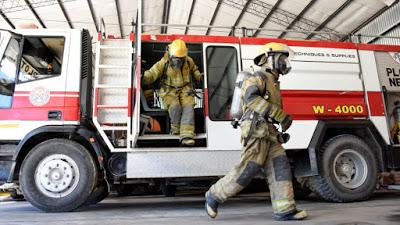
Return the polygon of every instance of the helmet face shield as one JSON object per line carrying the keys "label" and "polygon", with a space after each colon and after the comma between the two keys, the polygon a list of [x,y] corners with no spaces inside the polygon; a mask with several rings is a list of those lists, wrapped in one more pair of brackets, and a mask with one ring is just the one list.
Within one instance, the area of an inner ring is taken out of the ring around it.
{"label": "helmet face shield", "polygon": [[279,73],[283,75],[288,74],[291,70],[291,66],[290,61],[287,55],[283,54],[278,54],[275,59],[274,66],[274,67],[278,72]]}

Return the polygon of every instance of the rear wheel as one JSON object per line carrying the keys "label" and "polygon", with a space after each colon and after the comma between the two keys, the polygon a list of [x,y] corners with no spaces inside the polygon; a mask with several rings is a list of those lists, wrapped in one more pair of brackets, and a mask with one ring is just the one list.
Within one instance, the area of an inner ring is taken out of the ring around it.
{"label": "rear wheel", "polygon": [[328,140],[321,149],[320,154],[320,175],[312,177],[308,180],[308,185],[312,191],[319,195],[326,200],[334,202],[347,202],[365,200],[372,194],[376,187],[378,173],[377,168],[376,158],[370,147],[361,139],[353,135],[339,135]]}
{"label": "rear wheel", "polygon": [[22,164],[20,174],[20,183],[22,192],[27,200],[36,207],[42,210],[50,212],[57,212],[72,211],[83,205],[88,199],[97,182],[97,171],[95,163],[89,152],[82,146],[74,141],[62,139],[51,139],[36,146],[27,156]]}

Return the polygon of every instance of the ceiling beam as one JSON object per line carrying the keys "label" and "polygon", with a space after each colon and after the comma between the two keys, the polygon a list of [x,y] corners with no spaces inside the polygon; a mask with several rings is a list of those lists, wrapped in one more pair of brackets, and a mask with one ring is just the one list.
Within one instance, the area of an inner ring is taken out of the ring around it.
{"label": "ceiling beam", "polygon": [[[192,0],[192,2],[190,10],[188,17],[187,24],[188,25],[191,23],[191,19],[193,14],[194,7],[196,3],[196,0]],[[188,32],[189,27],[187,26],[185,29],[185,36]]]}
{"label": "ceiling beam", "polygon": [[[279,6],[283,0],[277,0],[273,7],[271,9],[262,22],[259,27],[259,28],[263,28],[265,25],[269,20],[272,15],[276,10]],[[255,37],[259,34],[261,30],[257,30],[253,35],[253,37]]]}
{"label": "ceiling beam", "polygon": [[[162,20],[162,24],[168,24],[169,18],[170,8],[171,4],[171,0],[164,0],[164,6]],[[163,34],[167,33],[168,28],[167,26],[163,26],[161,29],[161,33]]]}
{"label": "ceiling beam", "polygon": [[[219,11],[219,9],[221,5],[223,0],[219,0],[215,9],[209,25],[212,26]],[[209,35],[211,28],[208,28],[205,35]]]}
{"label": "ceiling beam", "polygon": [[2,17],[8,24],[12,29],[15,29],[15,26],[11,21],[3,12],[3,11],[0,10],[0,14]]}
{"label": "ceiling beam", "polygon": [[120,33],[121,38],[123,38],[124,34],[123,35],[123,30],[122,26],[121,17],[120,11],[119,0],[115,0],[114,3],[115,1],[116,10],[117,14],[118,22]]}
{"label": "ceiling beam", "polygon": [[99,26],[96,20],[97,20],[96,17],[93,7],[91,0],[87,0],[87,2],[91,15],[92,19],[96,29],[96,32],[99,32],[100,31]]}
{"label": "ceiling beam", "polygon": [[[324,21],[313,31],[320,31],[322,29],[330,22],[339,14],[348,6],[352,3],[353,0],[346,0],[346,2],[345,2],[334,12]],[[316,33],[311,33],[304,39],[308,40],[312,38],[315,34]]]}
{"label": "ceiling beam", "polygon": [[[234,27],[236,27],[238,25],[242,18],[244,14],[247,10],[247,9],[252,1],[253,0],[248,0],[245,4],[243,8],[235,22],[233,26]],[[229,36],[233,35],[234,31],[232,29],[229,34]]]}
{"label": "ceiling beam", "polygon": [[[317,1],[315,0],[311,0],[303,9],[296,17],[285,29],[286,30],[290,30],[303,16],[314,4]],[[278,37],[278,38],[282,38],[288,33],[284,31]]]}
{"label": "ceiling beam", "polygon": [[399,0],[396,0],[393,4],[389,6],[387,5],[380,9],[380,10],[370,17],[368,19],[358,26],[352,31],[342,38],[340,41],[344,41],[349,38],[350,35],[354,34],[362,29],[367,25],[374,20],[379,16],[385,12],[390,8],[395,5],[395,4],[399,2]]}
{"label": "ceiling beam", "polygon": [[58,4],[59,5],[62,12],[67,21],[68,24],[71,29],[73,29],[74,28],[72,23],[70,19],[68,14],[67,13],[65,8],[61,0],[57,0]]}
{"label": "ceiling beam", "polygon": [[25,3],[34,15],[37,20],[43,28],[47,28],[46,26],[41,19],[35,10],[32,6],[30,2],[28,1],[30,0],[24,0],[25,2]]}

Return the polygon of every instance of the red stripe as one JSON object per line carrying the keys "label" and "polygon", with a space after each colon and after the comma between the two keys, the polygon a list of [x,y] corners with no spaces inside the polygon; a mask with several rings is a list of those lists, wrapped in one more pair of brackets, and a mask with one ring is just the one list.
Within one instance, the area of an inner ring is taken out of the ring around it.
{"label": "red stripe", "polygon": [[316,41],[294,40],[286,40],[282,39],[266,38],[259,38],[243,37],[245,38],[240,38],[240,40],[241,44],[248,45],[263,45],[270,42],[275,42],[282,43],[286,44],[290,46],[314,47],[325,48],[332,48],[351,49],[356,49],[356,45],[354,43],[346,42],[336,42],[320,41]]}
{"label": "red stripe", "polygon": [[208,103],[209,105],[208,96],[208,89],[206,88],[204,88],[204,108],[205,116],[207,117],[209,114],[208,107],[209,107]]}
{"label": "red stripe", "polygon": [[371,44],[359,44],[358,47],[359,50],[368,50],[379,51],[396,52],[400,52],[400,46],[391,45],[387,45]]}
{"label": "red stripe", "polygon": [[130,33],[129,37],[130,41],[134,41],[135,37],[133,32],[130,32]]}
{"label": "red stripe", "polygon": [[207,42],[216,43],[239,43],[239,39],[238,37],[228,36],[213,36],[193,35],[183,35],[179,34],[173,35],[152,35],[144,34],[146,35],[142,35],[142,41],[151,41],[166,42],[170,42],[176,39],[181,39],[186,42],[201,43]]}
{"label": "red stripe", "polygon": [[129,88],[128,91],[128,117],[131,117],[132,113],[132,103],[131,105],[132,99],[132,95],[135,93],[132,93],[132,88]]}
{"label": "red stripe", "polygon": [[373,116],[383,116],[385,115],[383,99],[383,96],[381,92],[369,92],[367,93],[368,97],[368,100],[370,108],[371,114]]}
{"label": "red stripe", "polygon": [[[57,91],[50,91],[50,95],[79,95],[79,92],[73,92]],[[24,95],[30,95],[31,93],[31,91],[15,91],[15,94]]]}
{"label": "red stripe", "polygon": [[75,121],[79,120],[79,97],[50,97],[49,101],[46,105],[40,106],[35,106],[30,103],[29,96],[14,96],[12,108],[8,109],[0,109],[0,120],[39,120],[44,121],[48,120],[48,111],[62,111],[62,120],[67,121]]}
{"label": "red stripe", "polygon": [[267,43],[272,42],[284,43],[290,46],[310,47],[329,48],[352,49],[366,50],[383,51],[396,52],[400,52],[400,46],[387,45],[367,44],[357,44],[349,42],[342,42],[320,41],[296,40],[290,40],[270,38],[260,38],[244,37],[242,38],[230,36],[215,36],[193,35],[183,35],[179,34],[173,35],[156,35],[142,34],[142,41],[170,42],[176,39],[181,39],[187,42],[200,43],[208,42],[213,43],[230,43],[235,44],[239,43],[246,45],[263,45]]}
{"label": "red stripe", "polygon": [[95,89],[94,100],[94,116],[97,117],[98,115],[98,101],[99,89],[97,88]]}
{"label": "red stripe", "polygon": [[[364,99],[364,92],[360,91],[359,92],[349,91],[314,91],[292,90],[286,90],[282,92],[284,107],[284,111],[293,116],[294,119],[299,120],[337,119],[350,119],[356,117],[364,117],[368,116]],[[358,106],[360,111],[353,111]],[[345,107],[343,113],[341,107]],[[317,110],[323,108],[323,112]],[[350,108],[351,106],[351,111],[346,111]]]}

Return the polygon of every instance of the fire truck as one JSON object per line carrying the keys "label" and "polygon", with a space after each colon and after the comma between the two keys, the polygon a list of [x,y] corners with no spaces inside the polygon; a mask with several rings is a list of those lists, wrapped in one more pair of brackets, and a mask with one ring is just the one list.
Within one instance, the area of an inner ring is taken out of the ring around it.
{"label": "fire truck", "polygon": [[[0,31],[0,178],[3,182],[2,190],[13,190],[22,195],[34,206],[45,211],[71,211],[83,206],[97,203],[106,197],[112,186],[121,188],[138,184],[160,184],[168,191],[173,191],[174,185],[184,180],[217,178],[227,173],[240,158],[240,129],[232,129],[230,109],[236,76],[241,70],[252,72],[258,69],[252,62],[261,45],[271,42],[285,43],[293,49],[292,72],[280,80],[285,112],[293,116],[293,124],[288,131],[292,139],[284,145],[292,166],[294,179],[303,190],[310,190],[331,202],[347,202],[365,200],[379,187],[397,188],[399,183],[400,155],[399,139],[400,95],[400,46],[375,45],[346,42],[312,41],[226,36],[174,35],[143,35],[139,27],[128,39],[106,38],[99,32],[93,58],[92,39],[87,30],[57,30],[35,29]],[[187,42],[189,53],[204,74],[204,81],[193,86],[197,94],[195,110],[196,143],[194,147],[180,147],[178,136],[170,134],[169,119],[155,86],[145,87],[140,83],[142,74],[163,56],[167,45],[176,38]]]}

